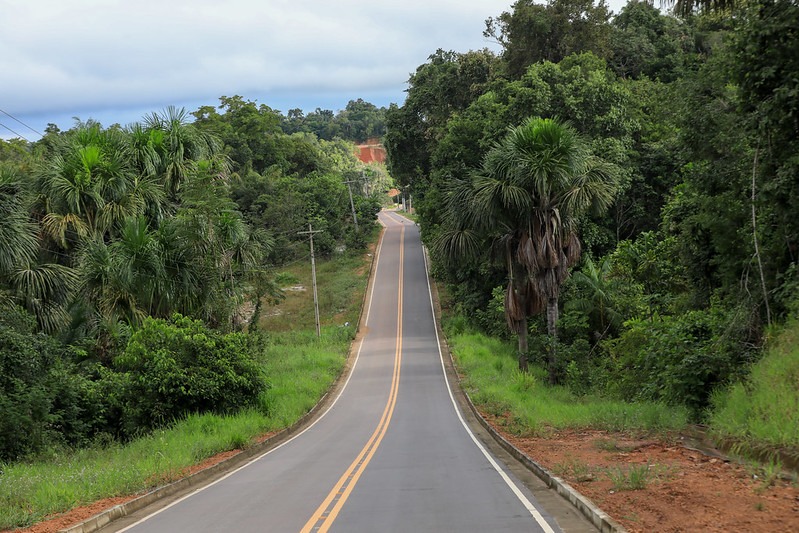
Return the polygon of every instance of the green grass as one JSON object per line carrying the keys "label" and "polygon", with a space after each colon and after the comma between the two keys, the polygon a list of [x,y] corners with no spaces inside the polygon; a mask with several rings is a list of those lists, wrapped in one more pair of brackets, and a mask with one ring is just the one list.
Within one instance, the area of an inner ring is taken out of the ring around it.
{"label": "green grass", "polygon": [[[30,525],[48,516],[107,497],[137,494],[182,477],[186,469],[217,453],[248,446],[260,435],[287,427],[295,422],[316,404],[343,369],[350,344],[354,335],[369,271],[369,257],[339,256],[333,260],[317,262],[321,313],[323,326],[321,340],[315,334],[312,294],[310,290],[290,295],[292,315],[279,314],[261,319],[261,330],[268,332],[267,346],[260,358],[270,388],[259,397],[259,406],[228,417],[209,414],[191,416],[169,427],[124,445],[114,444],[69,452],[51,451],[49,455],[29,462],[0,465],[0,530]],[[282,276],[284,280],[302,279],[306,272],[310,288],[310,267],[296,264]]]}
{"label": "green grass", "polygon": [[752,367],[751,373],[745,382],[736,384],[715,394],[712,401],[714,408],[710,414],[709,423],[712,433],[717,436],[752,443],[757,447],[763,444],[799,451],[799,321],[795,320],[786,325],[777,337],[774,344],[766,353],[763,358]]}
{"label": "green grass", "polygon": [[641,490],[645,489],[650,480],[651,472],[649,465],[645,464],[628,467],[627,469],[619,467],[608,471],[608,475],[613,485],[614,490],[618,491],[631,490]]}
{"label": "green grass", "polygon": [[[368,281],[369,265],[361,254],[357,255],[338,255],[331,261],[317,261],[317,279],[320,319],[322,325],[341,327],[346,323],[353,325],[358,321],[364,292]],[[277,273],[276,280],[284,292],[285,299],[273,305],[264,305],[258,327],[264,332],[315,331],[315,318],[313,302],[312,271],[309,260],[295,263]],[[371,240],[376,240],[377,233],[376,229]]]}
{"label": "green grass", "polygon": [[261,407],[270,415],[266,430],[281,429],[294,423],[314,406],[340,373],[346,361],[345,357],[355,330],[354,326],[343,328],[328,326],[322,329],[322,339],[317,339],[314,331],[287,332],[274,336],[268,350],[268,356],[264,363],[269,388],[260,398]]}
{"label": "green grass", "polygon": [[590,482],[595,480],[597,476],[598,468],[592,466],[584,462],[571,458],[565,462],[556,464],[553,468],[553,472],[557,475],[563,477],[567,477],[578,482]]}
{"label": "green grass", "polygon": [[219,452],[237,448],[267,430],[268,418],[253,409],[233,416],[203,415],[191,416],[168,429],[160,430],[123,446],[116,444],[101,448],[84,449],[69,453],[53,453],[50,457],[31,462],[4,465],[0,483],[0,529],[28,525],[50,514],[61,512],[82,504],[108,497],[139,493],[178,478],[185,469]]}
{"label": "green grass", "polygon": [[567,388],[545,385],[546,377],[544,369],[533,366],[528,374],[518,372],[514,346],[476,333],[466,332],[448,337],[459,370],[463,373],[463,384],[475,404],[484,410],[503,419],[509,431],[521,435],[545,435],[553,430],[573,428],[589,428],[618,431],[668,432],[678,430],[686,426],[688,419],[688,410],[652,403],[629,403],[593,396],[575,396]]}
{"label": "green grass", "polygon": [[406,211],[400,210],[402,209],[396,209],[395,214],[402,216],[412,221],[417,223],[419,222],[419,218],[416,212],[410,213]]}

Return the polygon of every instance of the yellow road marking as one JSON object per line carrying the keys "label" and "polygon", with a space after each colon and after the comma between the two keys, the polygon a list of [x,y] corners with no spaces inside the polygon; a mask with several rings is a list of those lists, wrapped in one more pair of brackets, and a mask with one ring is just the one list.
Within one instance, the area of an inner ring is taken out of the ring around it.
{"label": "yellow road marking", "polygon": [[404,239],[405,227],[402,226],[400,235],[398,309],[396,346],[391,388],[388,400],[376,429],[356,458],[334,486],[325,499],[302,529],[301,533],[320,532],[327,532],[354,488],[361,475],[375,453],[387,430],[395,407],[399,386],[402,350],[403,287],[404,265]]}

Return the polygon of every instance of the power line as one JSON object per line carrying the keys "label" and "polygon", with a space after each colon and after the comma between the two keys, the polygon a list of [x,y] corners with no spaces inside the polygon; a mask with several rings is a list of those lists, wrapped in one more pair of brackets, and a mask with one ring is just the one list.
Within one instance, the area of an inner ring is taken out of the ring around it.
{"label": "power line", "polygon": [[0,122],[0,126],[1,126],[9,131],[18,137],[23,139],[28,142],[33,142],[28,139],[24,137],[24,136],[5,125],[1,123]]}
{"label": "power line", "polygon": [[43,138],[43,134],[35,129],[29,126],[23,122],[2,109],[0,109],[0,113],[1,112],[20,124],[37,134]]}

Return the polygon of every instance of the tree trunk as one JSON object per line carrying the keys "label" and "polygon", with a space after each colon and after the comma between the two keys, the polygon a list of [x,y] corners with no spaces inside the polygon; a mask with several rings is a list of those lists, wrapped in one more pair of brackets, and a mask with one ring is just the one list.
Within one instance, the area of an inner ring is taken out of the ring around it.
{"label": "tree trunk", "polygon": [[518,360],[519,370],[523,372],[528,372],[528,335],[527,318],[520,320],[518,338]]}
{"label": "tree trunk", "polygon": [[556,364],[557,360],[557,331],[558,309],[558,297],[548,298],[546,311],[547,319],[547,332],[549,337],[548,356],[548,373],[549,383],[553,385],[557,382]]}
{"label": "tree trunk", "polygon": [[768,326],[771,326],[771,315],[767,290],[757,236],[756,215],[756,183],[758,156],[758,149],[756,149],[754,156],[752,179],[751,202],[752,234],[753,234],[754,254],[757,260],[761,284],[765,306]]}

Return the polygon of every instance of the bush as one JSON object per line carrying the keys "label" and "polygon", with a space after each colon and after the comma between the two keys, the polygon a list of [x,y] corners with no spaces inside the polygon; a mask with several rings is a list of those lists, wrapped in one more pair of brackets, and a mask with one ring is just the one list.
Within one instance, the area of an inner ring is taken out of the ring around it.
{"label": "bush", "polygon": [[609,384],[618,396],[635,400],[649,400],[686,405],[698,416],[707,407],[714,387],[736,380],[747,369],[755,354],[751,345],[746,344],[749,328],[741,318],[743,314],[734,309],[729,310],[716,307],[706,310],[694,311],[678,316],[657,317],[653,320],[639,319],[628,321],[620,337],[602,343],[611,356]]}
{"label": "bush", "polygon": [[207,328],[202,322],[175,314],[171,320],[147,318],[141,328],[134,333],[124,352],[113,361],[115,372],[104,372],[104,386],[111,399],[113,409],[119,414],[119,433],[127,437],[161,426],[192,413],[210,412],[227,413],[255,403],[258,396],[266,387],[259,367],[251,353],[246,336],[240,333],[223,334]]}
{"label": "bush", "polygon": [[35,321],[22,310],[4,308],[0,320],[0,415],[0,461],[12,460],[38,453],[51,445],[81,445],[93,435],[95,418],[89,396],[90,381],[78,372],[71,360],[68,349],[49,336],[34,333]]}

